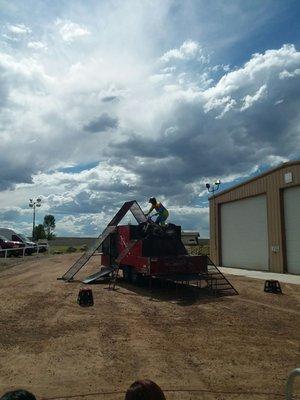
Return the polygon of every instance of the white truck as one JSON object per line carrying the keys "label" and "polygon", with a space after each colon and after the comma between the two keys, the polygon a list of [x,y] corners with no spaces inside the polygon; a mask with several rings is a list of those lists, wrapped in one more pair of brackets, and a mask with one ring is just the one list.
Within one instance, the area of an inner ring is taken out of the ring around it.
{"label": "white truck", "polygon": [[[29,239],[25,235],[17,233],[13,230],[8,228],[0,228],[0,234],[9,240],[13,241],[17,241],[21,242],[25,244],[25,254],[31,255],[32,253],[37,251],[37,244]],[[44,251],[47,249],[43,250],[39,249],[39,251]]]}

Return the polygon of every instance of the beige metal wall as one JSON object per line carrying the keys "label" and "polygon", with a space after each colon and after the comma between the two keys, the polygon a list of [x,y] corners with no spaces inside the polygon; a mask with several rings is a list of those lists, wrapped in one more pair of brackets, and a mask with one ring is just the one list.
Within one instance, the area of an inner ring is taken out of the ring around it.
{"label": "beige metal wall", "polygon": [[[218,265],[222,265],[221,232],[221,218],[220,213],[222,203],[233,201],[262,194],[266,194],[267,198],[268,231],[269,247],[269,270],[275,272],[286,272],[286,258],[283,203],[283,189],[289,187],[300,185],[300,161],[282,164],[282,166],[261,175],[222,193],[214,198],[210,198],[210,253],[212,260]],[[290,172],[294,175],[292,183],[285,183],[285,174]]]}

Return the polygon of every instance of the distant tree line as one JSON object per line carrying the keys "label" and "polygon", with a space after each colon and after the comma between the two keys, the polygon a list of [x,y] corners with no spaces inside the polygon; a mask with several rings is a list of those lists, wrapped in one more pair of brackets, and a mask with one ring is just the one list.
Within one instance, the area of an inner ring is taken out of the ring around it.
{"label": "distant tree line", "polygon": [[34,238],[35,240],[44,239],[50,240],[54,238],[55,237],[54,230],[56,226],[55,221],[55,217],[52,215],[45,215],[43,223],[38,225],[34,228]]}

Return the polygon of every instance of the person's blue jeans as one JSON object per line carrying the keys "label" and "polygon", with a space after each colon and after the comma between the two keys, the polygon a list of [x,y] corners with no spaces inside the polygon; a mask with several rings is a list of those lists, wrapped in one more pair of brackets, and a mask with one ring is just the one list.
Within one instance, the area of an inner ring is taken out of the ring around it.
{"label": "person's blue jeans", "polygon": [[163,213],[159,214],[159,215],[156,220],[155,223],[161,225],[165,225],[165,221],[166,221],[169,215],[168,211],[166,209]]}

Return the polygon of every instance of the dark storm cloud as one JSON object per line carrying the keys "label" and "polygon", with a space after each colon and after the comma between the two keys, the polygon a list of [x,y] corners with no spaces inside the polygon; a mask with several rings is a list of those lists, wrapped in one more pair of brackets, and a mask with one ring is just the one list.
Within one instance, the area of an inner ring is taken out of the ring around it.
{"label": "dark storm cloud", "polygon": [[[19,160],[12,165],[10,158],[2,154],[0,160],[0,191],[12,188],[18,183],[32,183],[32,174],[34,170],[34,166],[31,167],[25,163],[22,162],[22,160]],[[1,150],[1,143],[0,145],[0,152]]]}
{"label": "dark storm cloud", "polygon": [[6,75],[6,70],[0,64],[0,108],[6,105],[8,99],[9,93],[9,83],[7,82]]}
{"label": "dark storm cloud", "polygon": [[6,220],[4,221],[14,221],[19,219],[22,214],[23,214],[22,209],[15,207],[10,208],[12,209],[0,210],[0,221]]}
{"label": "dark storm cloud", "polygon": [[[98,2],[91,13],[87,2],[48,2],[28,0],[31,5],[26,7],[21,0],[13,2],[4,1],[0,18],[2,23],[1,34],[12,37],[15,30],[15,42],[1,35],[0,73],[0,189],[13,188],[17,182],[34,182],[3,194],[2,207],[21,203],[21,196],[32,196],[33,189],[47,196],[54,192],[50,205],[59,212],[73,213],[81,218],[63,220],[64,233],[78,232],[78,226],[84,224],[87,232],[92,219],[83,220],[80,213],[92,212],[94,219],[99,211],[111,216],[124,201],[135,198],[143,203],[152,195],[158,196],[169,205],[196,204],[203,186],[203,178],[224,177],[230,182],[232,175],[246,174],[258,165],[279,162],[284,158],[299,157],[299,84],[300,54],[293,46],[282,46],[286,42],[299,43],[296,20],[298,7],[274,0],[247,2],[242,0],[227,2],[220,0],[208,3],[204,0],[172,1],[117,1],[118,7],[111,7],[108,0]],[[183,219],[182,207],[176,216],[190,227],[204,215],[187,209]],[[99,161],[98,173],[85,173],[81,169],[93,161]],[[295,22],[293,26],[286,27],[286,20]],[[106,27],[97,35],[99,25]],[[18,26],[8,31],[9,24]],[[75,170],[64,169],[76,165]]]}
{"label": "dark storm cloud", "polygon": [[[11,112],[11,128],[15,128],[14,137],[10,138],[10,130],[5,132],[7,140],[3,152],[8,156],[2,167],[8,164],[8,174],[2,173],[2,189],[18,182],[30,182],[32,176],[51,168],[60,161],[72,164],[88,163],[91,159],[105,161],[109,167],[103,175],[94,172],[77,178],[71,173],[62,173],[52,185],[55,192],[56,186],[64,193],[59,202],[52,201],[52,208],[58,212],[80,213],[85,212],[97,213],[104,206],[109,207],[131,198],[142,199],[155,195],[164,197],[176,205],[186,204],[197,196],[202,189],[204,178],[225,177],[232,175],[243,175],[261,163],[268,164],[269,157],[288,158],[293,154],[299,154],[299,74],[295,72],[300,65],[300,53],[292,45],[255,55],[243,67],[224,74],[220,80],[204,88],[197,86],[200,81],[196,70],[196,83],[192,82],[193,70],[189,71],[187,82],[181,74],[179,79],[174,70],[168,78],[163,77],[154,85],[147,83],[140,92],[129,92],[115,110],[117,117],[103,113],[85,125],[85,131],[93,133],[102,132],[104,141],[99,147],[99,135],[88,135],[82,140],[82,121],[89,115],[95,115],[103,100],[95,96],[95,92],[83,91],[80,99],[73,95],[72,86],[61,99],[57,94],[53,81],[34,65],[26,66],[26,74],[30,77],[29,82],[34,81],[34,76],[45,81],[45,91],[40,94],[25,88],[28,92],[28,104],[24,105],[25,113],[18,103],[19,119]],[[178,49],[174,49],[164,57],[170,64],[174,57],[179,60],[188,58],[200,52],[200,46],[192,42],[187,42]],[[7,69],[19,71],[23,65],[10,58]],[[125,179],[117,179],[120,167],[129,172]],[[11,91],[19,102],[24,100],[22,92],[19,99],[14,84]],[[15,147],[16,139],[23,141],[20,146]],[[109,129],[116,129],[116,135],[110,135]],[[35,106],[42,102],[45,111]],[[51,172],[44,178],[51,181]],[[137,103],[141,108],[141,112],[136,112]],[[47,104],[55,105],[48,111]],[[55,93],[50,96],[51,89]]]}
{"label": "dark storm cloud", "polygon": [[[235,96],[236,107],[219,118],[220,112],[213,109],[206,113],[202,104],[188,101],[182,101],[174,107],[170,116],[164,123],[156,139],[131,134],[123,143],[113,144],[112,150],[116,162],[122,163],[122,159],[130,160],[126,167],[141,177],[144,188],[153,186],[165,195],[181,190],[201,177],[227,176],[233,174],[241,174],[250,169],[255,165],[268,162],[268,157],[278,157],[289,158],[293,154],[299,154],[300,148],[300,119],[298,111],[300,106],[300,76],[285,83],[275,75],[269,82],[267,93],[261,101],[257,100],[247,108],[243,106],[246,101],[245,91],[240,90]],[[277,99],[284,100],[276,104]],[[251,91],[256,93],[257,89]],[[248,100],[249,105],[252,100]]]}
{"label": "dark storm cloud", "polygon": [[118,99],[118,97],[116,96],[107,96],[102,98],[102,102],[110,102],[117,101]]}
{"label": "dark storm cloud", "polygon": [[116,118],[111,117],[106,113],[102,113],[99,117],[92,121],[87,124],[84,129],[89,132],[94,133],[106,131],[108,129],[113,129],[118,127],[118,119]]}
{"label": "dark storm cloud", "polygon": [[55,201],[52,201],[51,196],[47,200],[50,205],[51,203],[51,212],[56,213],[71,214],[86,213],[95,214],[105,212],[111,213],[112,212],[107,210],[117,210],[118,206],[120,206],[120,198],[126,199],[131,198],[130,194],[125,192],[122,188],[115,188],[114,192],[109,190],[101,192],[95,191],[89,189],[83,190],[79,193],[75,194],[68,199],[63,199],[62,204],[55,204]]}

